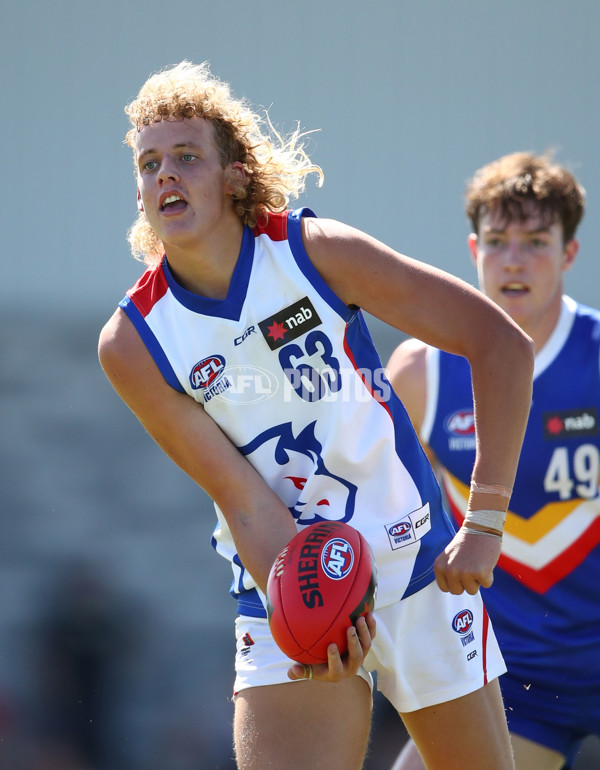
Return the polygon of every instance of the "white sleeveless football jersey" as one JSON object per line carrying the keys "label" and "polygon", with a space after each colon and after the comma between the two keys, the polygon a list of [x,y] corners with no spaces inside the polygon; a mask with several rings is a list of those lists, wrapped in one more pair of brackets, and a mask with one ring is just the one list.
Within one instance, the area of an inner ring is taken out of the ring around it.
{"label": "white sleeveless football jersey", "polygon": [[[267,225],[245,229],[241,249],[226,299],[216,300],[189,293],[175,281],[165,257],[159,266],[147,270],[120,305],[135,326],[168,384],[197,400],[288,507],[298,527],[325,520],[340,520],[360,529],[371,546],[378,569],[378,606],[384,606],[414,593],[434,580],[433,561],[453,536],[453,526],[442,507],[440,489],[404,409],[390,387],[359,308],[348,308],[323,281],[304,250],[300,228],[301,216],[315,216],[310,210],[269,215]],[[242,614],[264,616],[264,599],[240,560],[223,513],[216,507],[218,523],[212,538],[215,550],[231,562],[234,575],[232,590]]]}

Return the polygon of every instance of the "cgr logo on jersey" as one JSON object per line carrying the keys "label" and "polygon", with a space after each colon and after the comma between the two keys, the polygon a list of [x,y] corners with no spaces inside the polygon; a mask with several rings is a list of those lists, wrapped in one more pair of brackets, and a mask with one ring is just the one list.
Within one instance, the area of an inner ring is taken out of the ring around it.
{"label": "cgr logo on jersey", "polygon": [[461,636],[462,645],[465,646],[474,641],[474,634],[472,629],[474,620],[472,612],[468,609],[465,609],[456,614],[452,622],[452,629]]}
{"label": "cgr logo on jersey", "polygon": [[252,334],[257,333],[254,325],[251,325],[244,331],[242,335],[234,339],[234,345],[237,346],[241,344]]}
{"label": "cgr logo on jersey", "polygon": [[543,414],[543,422],[544,438],[547,440],[563,439],[569,437],[577,437],[598,435],[598,413],[595,407],[579,409],[559,411],[555,412],[547,412]]}
{"label": "cgr logo on jersey", "polygon": [[354,562],[354,554],[351,546],[344,538],[334,538],[326,543],[322,550],[321,559],[321,563],[325,574],[334,580],[340,580],[346,577],[351,570]]}
{"label": "cgr logo on jersey", "polygon": [[299,337],[308,331],[323,323],[308,297],[304,298],[285,308],[259,323],[261,331],[271,350],[276,350],[288,342]]}
{"label": "cgr logo on jersey", "polygon": [[189,378],[191,386],[194,390],[201,390],[205,402],[209,401],[212,397],[227,390],[231,385],[230,379],[224,377],[225,361],[224,357],[220,355],[212,355],[196,363],[192,369]]}

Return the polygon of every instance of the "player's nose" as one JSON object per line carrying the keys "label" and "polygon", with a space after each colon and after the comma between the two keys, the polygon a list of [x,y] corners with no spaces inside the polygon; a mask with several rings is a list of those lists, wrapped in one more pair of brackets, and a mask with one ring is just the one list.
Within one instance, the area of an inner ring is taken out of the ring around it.
{"label": "player's nose", "polygon": [[171,158],[165,157],[161,163],[158,175],[158,179],[161,184],[167,181],[175,181],[179,179],[179,175],[175,163]]}
{"label": "player's nose", "polygon": [[505,251],[505,266],[509,269],[518,270],[522,269],[524,262],[524,256],[521,244],[514,242],[509,242]]}

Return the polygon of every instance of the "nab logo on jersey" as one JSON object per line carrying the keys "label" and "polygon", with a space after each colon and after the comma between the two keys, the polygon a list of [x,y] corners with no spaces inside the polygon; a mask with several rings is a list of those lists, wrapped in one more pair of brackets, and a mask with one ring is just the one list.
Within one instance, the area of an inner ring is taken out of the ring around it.
{"label": "nab logo on jersey", "polygon": [[219,355],[213,355],[199,361],[192,369],[190,375],[190,382],[193,389],[201,389],[205,390],[210,387],[213,383],[222,373],[225,367],[225,359]]}
{"label": "nab logo on jersey", "polygon": [[259,327],[271,350],[276,350],[288,342],[297,338],[323,323],[308,297],[306,297],[283,309],[259,323]]}
{"label": "nab logo on jersey", "polygon": [[449,434],[456,436],[471,436],[475,434],[474,414],[472,409],[458,410],[447,416],[444,423],[445,429]]}
{"label": "nab logo on jersey", "polygon": [[322,567],[326,575],[335,580],[340,580],[344,578],[348,575],[352,568],[354,560],[354,554],[351,546],[344,538],[336,538],[327,542],[322,551],[321,560]]}
{"label": "nab logo on jersey", "polygon": [[598,435],[599,430],[597,409],[594,407],[579,409],[543,413],[543,421],[544,439],[549,440],[562,439],[566,437],[572,437],[593,436]]}
{"label": "nab logo on jersey", "polygon": [[472,627],[474,618],[472,613],[469,609],[464,609],[455,616],[452,622],[452,626],[454,631],[462,635],[469,633]]}

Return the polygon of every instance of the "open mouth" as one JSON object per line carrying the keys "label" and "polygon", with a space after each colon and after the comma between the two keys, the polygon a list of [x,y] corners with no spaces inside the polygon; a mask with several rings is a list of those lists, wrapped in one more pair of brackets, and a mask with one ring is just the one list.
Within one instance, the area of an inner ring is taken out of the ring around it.
{"label": "open mouth", "polygon": [[160,207],[162,212],[175,212],[183,210],[187,206],[187,202],[178,195],[176,194],[171,194],[165,198]]}
{"label": "open mouth", "polygon": [[501,293],[506,296],[522,296],[530,291],[528,286],[522,283],[518,282],[513,282],[505,284],[501,288]]}

